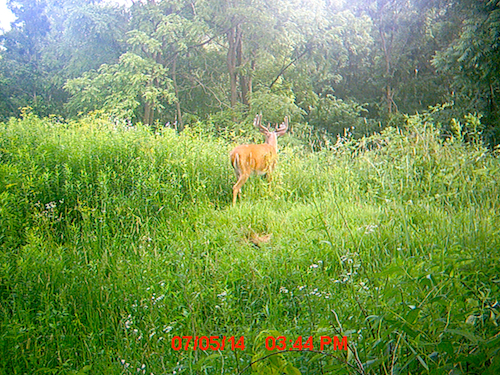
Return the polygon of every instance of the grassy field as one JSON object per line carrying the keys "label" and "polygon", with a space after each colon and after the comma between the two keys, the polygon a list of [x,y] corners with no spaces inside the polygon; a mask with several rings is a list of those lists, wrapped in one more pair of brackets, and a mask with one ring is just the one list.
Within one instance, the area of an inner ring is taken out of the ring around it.
{"label": "grassy field", "polygon": [[[497,374],[500,370],[500,163],[495,151],[484,149],[473,130],[479,120],[472,116],[453,124],[453,136],[440,137],[429,115],[409,117],[401,128],[388,128],[380,134],[357,141],[344,139],[313,153],[291,134],[283,138],[276,178],[269,187],[264,179],[252,178],[243,188],[243,199],[232,208],[231,186],[236,181],[227,156],[234,143],[191,128],[179,135],[168,128],[158,132],[92,117],[76,122],[64,122],[54,118],[43,119],[27,114],[0,126],[0,368],[2,374],[448,374]],[[188,349],[173,350],[183,336],[219,336],[207,350],[205,339],[190,344]],[[347,345],[319,345],[327,337],[347,338]],[[286,351],[280,352],[281,336],[286,338]],[[227,343],[223,351],[219,348],[224,336]]]}

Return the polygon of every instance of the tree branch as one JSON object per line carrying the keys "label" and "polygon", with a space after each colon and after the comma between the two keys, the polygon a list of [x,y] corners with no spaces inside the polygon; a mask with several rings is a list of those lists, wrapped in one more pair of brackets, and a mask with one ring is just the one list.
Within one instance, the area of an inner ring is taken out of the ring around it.
{"label": "tree branch", "polygon": [[284,73],[288,68],[301,58],[308,52],[309,52],[310,48],[308,45],[305,50],[298,56],[294,59],[288,64],[280,70],[280,71],[269,87],[271,89],[273,86],[277,81]]}

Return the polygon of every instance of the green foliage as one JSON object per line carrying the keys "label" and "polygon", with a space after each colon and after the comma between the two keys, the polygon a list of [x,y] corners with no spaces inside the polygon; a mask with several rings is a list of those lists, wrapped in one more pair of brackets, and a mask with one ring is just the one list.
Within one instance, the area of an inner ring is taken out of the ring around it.
{"label": "green foliage", "polygon": [[309,104],[309,112],[307,118],[309,123],[318,129],[323,128],[333,135],[343,135],[347,131],[355,131],[355,129],[362,127],[366,120],[361,115],[366,112],[362,106],[354,102],[341,100],[332,95],[327,95],[324,97],[315,95],[313,99]]}
{"label": "green foliage", "polygon": [[[411,116],[407,118],[405,129],[387,128],[379,135],[375,135],[361,141],[362,147],[376,147],[376,151],[369,151],[374,154],[369,156],[373,167],[366,170],[366,181],[372,182],[366,186],[368,193],[379,199],[395,199],[403,201],[411,201],[425,197],[431,200],[437,200],[447,202],[451,204],[472,204],[475,199],[470,196],[469,192],[486,191],[496,184],[485,170],[483,166],[484,160],[488,160],[488,151],[482,144],[480,140],[480,134],[477,129],[480,123],[478,118],[471,115],[465,120],[471,131],[464,130],[458,121],[452,120],[456,127],[456,134],[447,140],[442,138],[432,122],[422,121],[422,116]],[[468,144],[464,142],[464,136],[467,136]],[[388,164],[394,168],[388,169]]]}
{"label": "green foliage", "polygon": [[[259,374],[364,373],[497,373],[499,365],[498,248],[500,163],[475,136],[482,130],[478,115],[453,121],[453,136],[441,137],[430,113],[406,118],[402,125],[359,140],[341,137],[311,153],[289,134],[283,138],[279,164],[271,187],[255,176],[245,184],[242,201],[231,207],[231,184],[235,182],[227,157],[229,143],[204,132],[204,124],[178,134],[169,128],[152,133],[150,129],[93,115],[79,121],[63,122],[56,118],[39,118],[25,110],[23,118],[0,125],[0,373],[43,371],[58,373],[255,373]],[[244,337],[244,350],[227,347],[222,351],[172,349],[172,339],[177,336]],[[321,337],[347,336],[348,350],[335,350],[332,344],[320,349]],[[283,354],[266,348],[267,337],[285,336],[287,349]],[[313,350],[288,350],[300,338],[312,338]]]}
{"label": "green foliage", "polygon": [[325,130],[334,137],[351,131],[357,137],[371,134],[398,116],[419,113],[444,102],[453,103],[448,118],[462,118],[469,113],[481,113],[484,129],[482,136],[492,148],[499,139],[498,115],[499,71],[498,42],[500,19],[497,1],[412,0],[407,2],[363,0],[328,2],[318,0],[302,1],[237,0],[230,3],[219,0],[133,2],[130,7],[111,6],[108,2],[84,0],[61,1],[57,0],[32,1],[20,0],[7,3],[18,17],[10,31],[0,36],[0,116],[4,120],[20,114],[20,108],[31,106],[36,114],[43,116],[50,114],[75,117],[103,109],[119,118],[156,127],[169,122],[178,130],[202,120],[221,118],[216,128],[233,128],[235,123],[252,113],[265,112],[273,123],[286,114],[297,120],[304,119],[317,130]]}
{"label": "green foliage", "polygon": [[500,31],[500,12],[497,1],[492,0],[479,3],[475,2],[460,2],[452,6],[449,11],[453,16],[460,18],[458,30],[454,33],[455,37],[445,48],[437,51],[432,60],[433,66],[441,73],[451,78],[451,86],[452,90],[448,99],[455,101],[462,117],[469,112],[478,112],[485,115],[488,141],[497,144],[499,138],[498,125],[499,112],[496,104],[499,98],[500,86],[500,56],[498,46]]}
{"label": "green foliage", "polygon": [[251,94],[250,103],[253,113],[266,113],[266,120],[267,120],[273,123],[279,123],[283,122],[284,117],[288,116],[296,121],[305,112],[296,105],[292,90],[283,90],[277,89],[271,90],[263,89]]}
{"label": "green foliage", "polygon": [[73,95],[68,105],[73,111],[80,110],[87,112],[99,109],[111,114],[119,119],[128,119],[136,122],[141,120],[145,105],[160,112],[164,107],[162,103],[175,101],[175,94],[173,93],[172,82],[168,77],[166,71],[162,65],[142,58],[132,53],[126,53],[120,57],[119,63],[112,65],[102,65],[98,72],[88,72],[81,77],[67,81],[65,88]]}
{"label": "green foliage", "polygon": [[18,116],[22,107],[31,106],[36,113],[42,116],[52,114],[65,115],[64,106],[69,97],[63,90],[64,82],[69,78],[78,77],[86,71],[97,68],[102,64],[116,61],[122,47],[120,41],[126,19],[119,9],[84,0],[75,0],[62,2],[57,0],[35,1],[22,1],[9,1],[9,6],[17,17],[12,29],[0,36],[0,40],[2,44],[0,64],[0,76],[6,81],[0,88],[1,104],[1,119],[5,120],[11,116]]}
{"label": "green foliage", "polygon": [[103,64],[115,63],[124,49],[124,38],[123,34],[126,30],[127,18],[122,9],[84,0],[75,0],[63,2],[55,2],[49,1],[49,8],[47,12],[51,15],[51,30],[42,52],[43,64],[52,72],[51,83],[60,90],[67,79],[78,77],[85,72],[98,69]]}

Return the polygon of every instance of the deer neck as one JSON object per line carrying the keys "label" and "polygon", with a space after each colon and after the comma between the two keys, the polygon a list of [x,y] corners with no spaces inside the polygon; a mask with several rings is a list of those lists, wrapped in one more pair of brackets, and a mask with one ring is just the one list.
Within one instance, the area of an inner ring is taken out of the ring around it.
{"label": "deer neck", "polygon": [[277,144],[277,136],[274,132],[270,134],[269,137],[266,138],[265,143],[273,147],[276,152],[277,152],[278,145]]}

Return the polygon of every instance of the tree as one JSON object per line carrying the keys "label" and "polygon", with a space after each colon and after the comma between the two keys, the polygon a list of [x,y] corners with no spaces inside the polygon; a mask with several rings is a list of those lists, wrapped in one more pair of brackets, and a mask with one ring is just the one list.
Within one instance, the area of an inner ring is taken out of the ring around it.
{"label": "tree", "polygon": [[140,120],[140,112],[144,113],[142,119],[147,124],[152,123],[153,110],[161,110],[164,102],[172,102],[176,99],[172,91],[172,82],[168,77],[167,72],[162,65],[129,52],[121,56],[118,63],[111,65],[103,64],[97,72],[91,71],[86,73],[81,77],[69,80],[64,87],[73,95],[68,104],[73,111],[78,110],[87,112],[99,109],[116,117],[136,121]]}
{"label": "tree", "polygon": [[203,25],[196,18],[191,4],[172,1],[150,1],[144,4],[136,3],[131,10],[131,29],[127,34],[128,51],[120,57],[120,61],[113,65],[103,65],[97,73],[93,72],[67,82],[66,89],[73,95],[69,104],[76,110],[82,102],[86,104],[85,110],[100,108],[111,111],[115,116],[128,118],[135,121],[139,120],[146,124],[153,124],[156,120],[165,121],[168,116],[164,113],[166,106],[174,103],[176,108],[176,119],[182,128],[183,118],[179,97],[178,68],[178,60],[190,50],[204,45],[203,39],[204,35]]}
{"label": "tree", "polygon": [[126,51],[124,40],[125,34],[128,30],[128,16],[123,8],[104,5],[91,0],[82,0],[60,1],[52,0],[53,4],[49,7],[51,22],[51,31],[48,36],[43,52],[44,64],[51,70],[58,72],[55,76],[58,86],[62,86],[67,79],[74,78],[89,70],[96,70],[103,64],[116,63],[120,55]]}
{"label": "tree", "polygon": [[1,52],[0,70],[5,84],[0,89],[3,108],[2,114],[6,117],[18,115],[20,107],[31,106],[38,115],[64,114],[64,104],[68,98],[62,87],[67,78],[77,76],[104,63],[118,59],[120,47],[118,25],[122,24],[125,16],[121,9],[100,5],[98,1],[86,0],[72,0],[68,1],[54,0],[21,0],[19,1],[9,1],[9,7],[17,17],[10,31],[1,36],[3,48]]}
{"label": "tree", "polygon": [[457,36],[447,45],[436,53],[432,62],[435,68],[449,78],[448,93],[448,98],[455,103],[456,111],[463,115],[469,112],[478,112],[484,115],[483,121],[487,124],[487,135],[491,143],[498,143],[500,139],[500,129],[498,125],[500,118],[499,102],[500,96],[500,2],[496,0],[480,1],[473,1],[451,2],[447,8],[446,16],[448,20],[453,20],[458,31],[453,35]]}
{"label": "tree", "polygon": [[369,0],[354,2],[351,6],[354,12],[368,15],[373,25],[373,31],[372,36],[375,42],[375,49],[372,54],[371,72],[370,77],[366,77],[380,92],[382,100],[380,106],[385,110],[378,115],[391,114],[400,111],[404,113],[414,113],[443,100],[445,92],[442,88],[442,80],[431,64],[432,57],[439,45],[431,31],[441,12],[440,8],[442,5],[440,0],[410,0],[406,1],[388,0],[377,1]]}
{"label": "tree", "polygon": [[[291,18],[290,11],[292,7],[286,1],[264,1],[234,0],[230,1],[214,0],[206,0],[199,3],[205,20],[215,35],[220,35],[220,40],[226,51],[226,63],[229,82],[229,91],[230,105],[234,110],[240,103],[246,111],[249,107],[254,89],[254,78],[259,81],[256,85],[270,86],[277,73],[276,65],[287,58],[294,47],[293,39],[289,37],[292,29],[288,28]],[[265,72],[272,73],[266,77]]]}
{"label": "tree", "polygon": [[29,105],[40,110],[45,104],[43,97],[49,85],[41,72],[41,52],[44,39],[50,30],[50,23],[45,11],[47,2],[40,0],[33,1],[27,0],[11,1],[7,4],[17,18],[12,24],[12,29],[0,37],[3,47],[0,69],[5,83],[0,90],[1,90],[3,116],[18,114],[18,107]]}

